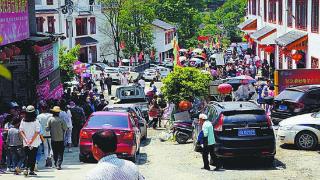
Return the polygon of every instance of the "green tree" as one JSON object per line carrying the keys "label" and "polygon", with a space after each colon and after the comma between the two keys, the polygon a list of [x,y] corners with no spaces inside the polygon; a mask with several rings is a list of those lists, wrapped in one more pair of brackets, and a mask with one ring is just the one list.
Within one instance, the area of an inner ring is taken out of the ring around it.
{"label": "green tree", "polygon": [[105,25],[101,28],[102,32],[107,36],[112,39],[112,42],[115,53],[114,51],[114,55],[115,54],[117,59],[120,59],[120,55],[121,49],[120,50],[121,39],[122,29],[120,26],[119,18],[120,16],[120,11],[122,10],[123,6],[123,5],[126,0],[99,0],[104,7],[104,9],[102,12],[106,20],[106,21]]}
{"label": "green tree", "polygon": [[208,96],[209,90],[209,84],[211,80],[211,78],[210,74],[206,74],[201,72],[199,69],[188,67],[183,68],[177,67],[176,67],[174,71],[167,76],[163,81],[164,86],[162,87],[162,91],[164,95],[167,99],[169,101],[177,104],[179,102],[183,100],[189,100],[190,96],[203,98]]}
{"label": "green tree", "polygon": [[158,18],[167,22],[175,24],[178,28],[179,44],[183,47],[188,47],[196,44],[194,40],[199,28],[199,26],[201,23],[201,18],[199,18],[200,11],[204,10],[204,2],[201,0],[158,0],[156,7],[156,13]]}
{"label": "green tree", "polygon": [[151,22],[156,18],[154,6],[157,1],[151,0],[126,0],[123,5],[120,11],[119,21],[121,29],[123,30],[121,35],[121,39],[126,43],[126,48],[122,51],[128,56],[133,55],[138,52],[143,51],[149,51],[153,43],[153,38]]}
{"label": "green tree", "polygon": [[72,79],[75,75],[73,68],[73,65],[78,59],[79,54],[80,50],[80,45],[78,45],[67,51],[67,47],[61,47],[59,50],[59,63],[61,75],[61,79],[63,83],[72,80]]}

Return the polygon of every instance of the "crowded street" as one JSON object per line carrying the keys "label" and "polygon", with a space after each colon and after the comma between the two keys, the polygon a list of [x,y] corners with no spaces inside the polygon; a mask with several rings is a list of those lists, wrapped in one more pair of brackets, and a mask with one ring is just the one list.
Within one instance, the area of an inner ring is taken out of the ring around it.
{"label": "crowded street", "polygon": [[99,0],[0,0],[0,180],[38,179],[53,180],[203,180],[211,179],[232,180],[263,180],[267,179],[286,180],[317,180],[320,176],[320,50],[319,0]]}

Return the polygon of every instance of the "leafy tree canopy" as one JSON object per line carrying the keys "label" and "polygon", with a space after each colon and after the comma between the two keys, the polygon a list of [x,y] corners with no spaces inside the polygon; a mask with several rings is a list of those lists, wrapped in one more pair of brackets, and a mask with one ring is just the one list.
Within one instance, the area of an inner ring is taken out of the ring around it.
{"label": "leafy tree canopy", "polygon": [[61,47],[59,50],[59,64],[61,72],[61,76],[62,82],[67,82],[71,80],[74,76],[73,64],[78,60],[78,58],[80,50],[80,45],[77,45],[71,49],[68,52],[66,47]]}
{"label": "leafy tree canopy", "polygon": [[180,68],[182,67],[175,67],[174,71],[167,76],[163,81],[164,86],[162,87],[162,91],[164,95],[170,102],[177,103],[183,100],[189,100],[191,96],[194,97],[199,97],[203,98],[207,96],[208,96],[209,91],[208,91],[211,78],[210,74],[202,73],[199,69],[188,67]]}

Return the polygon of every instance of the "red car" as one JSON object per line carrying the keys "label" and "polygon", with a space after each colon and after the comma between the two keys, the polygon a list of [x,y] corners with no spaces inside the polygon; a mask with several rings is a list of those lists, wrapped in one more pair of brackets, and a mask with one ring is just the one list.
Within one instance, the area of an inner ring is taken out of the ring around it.
{"label": "red car", "polygon": [[85,162],[93,158],[91,150],[92,144],[92,135],[99,130],[108,129],[114,130],[117,135],[118,139],[118,143],[116,153],[120,158],[125,158],[129,159],[135,163],[138,152],[139,154],[140,144],[140,138],[141,134],[139,128],[135,124],[133,117],[127,112],[109,112],[103,111],[105,112],[94,112],[88,119],[86,123],[82,129],[80,133],[80,151],[79,158],[81,162]]}

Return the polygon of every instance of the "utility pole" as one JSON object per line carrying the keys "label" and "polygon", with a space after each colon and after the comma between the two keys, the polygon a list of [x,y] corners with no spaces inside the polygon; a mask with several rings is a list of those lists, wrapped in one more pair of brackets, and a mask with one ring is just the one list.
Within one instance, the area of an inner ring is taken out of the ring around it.
{"label": "utility pole", "polygon": [[73,11],[73,4],[72,0],[65,0],[65,6],[62,7],[62,13],[64,14],[68,14],[67,18],[68,26],[69,42],[69,50],[71,49],[73,45],[72,40],[73,34],[73,30],[72,26],[73,19],[72,15]]}

